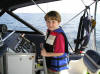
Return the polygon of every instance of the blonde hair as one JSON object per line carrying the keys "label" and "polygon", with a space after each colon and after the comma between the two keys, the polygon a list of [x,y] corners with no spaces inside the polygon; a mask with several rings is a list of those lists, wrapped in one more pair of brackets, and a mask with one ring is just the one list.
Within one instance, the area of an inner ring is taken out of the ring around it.
{"label": "blonde hair", "polygon": [[56,11],[51,11],[47,13],[44,18],[45,18],[45,21],[50,20],[55,20],[59,22],[61,22],[61,18],[60,14]]}

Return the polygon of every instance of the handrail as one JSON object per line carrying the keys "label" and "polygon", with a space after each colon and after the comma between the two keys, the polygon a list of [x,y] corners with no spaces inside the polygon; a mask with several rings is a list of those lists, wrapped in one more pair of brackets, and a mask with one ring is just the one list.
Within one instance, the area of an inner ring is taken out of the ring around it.
{"label": "handrail", "polygon": [[98,68],[100,68],[100,65],[97,65],[93,59],[89,56],[86,54],[84,55],[90,60],[93,65],[94,63],[94,67],[95,66]]}
{"label": "handrail", "polygon": [[4,41],[9,38],[9,37],[15,33],[15,31],[12,32],[7,36],[3,39],[1,40]]}
{"label": "handrail", "polygon": [[[98,0],[96,0],[95,7],[94,16],[95,22],[96,20],[96,16],[97,8],[97,4]],[[96,28],[94,28],[94,35],[95,33],[94,38],[95,42],[94,40],[95,44],[94,42],[95,45],[95,48],[93,48],[97,50],[96,45]]]}

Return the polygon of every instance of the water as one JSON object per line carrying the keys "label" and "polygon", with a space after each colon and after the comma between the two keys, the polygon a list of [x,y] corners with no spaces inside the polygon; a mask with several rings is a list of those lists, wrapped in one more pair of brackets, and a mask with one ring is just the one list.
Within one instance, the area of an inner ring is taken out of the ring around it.
{"label": "water", "polygon": [[[46,25],[45,21],[44,20],[44,14],[40,13],[33,13],[35,14],[29,13],[17,13],[17,15],[29,23],[35,27],[39,30],[45,33],[47,28]],[[17,30],[28,31],[32,31],[32,30],[28,28],[23,24],[18,21],[9,15],[8,14],[4,14],[4,15],[0,17],[0,23],[2,24],[6,24],[9,30]],[[66,33],[67,36],[69,41],[73,47],[74,49],[75,46],[73,40],[74,42],[74,40],[77,36],[77,32],[80,19],[81,15],[79,16],[72,21],[68,23],[65,25],[64,26],[63,28]],[[100,20],[99,22],[100,15],[97,15],[97,20],[96,24],[97,22],[96,27],[96,42],[97,50],[100,51],[100,27],[99,29],[100,25]],[[61,14],[62,20],[61,25],[65,24],[65,23],[69,20],[75,15],[77,14]],[[90,45],[91,47],[91,44]]]}

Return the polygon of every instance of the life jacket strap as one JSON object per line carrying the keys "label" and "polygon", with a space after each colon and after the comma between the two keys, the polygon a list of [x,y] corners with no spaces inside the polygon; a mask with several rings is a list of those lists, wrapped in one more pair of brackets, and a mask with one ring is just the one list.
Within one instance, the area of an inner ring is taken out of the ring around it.
{"label": "life jacket strap", "polygon": [[65,57],[57,58],[49,58],[52,60],[62,60],[66,58],[68,58],[68,56],[63,56]]}
{"label": "life jacket strap", "polygon": [[50,66],[56,68],[60,68],[68,65],[69,64],[65,64],[60,66],[58,65],[56,66],[52,65]]}

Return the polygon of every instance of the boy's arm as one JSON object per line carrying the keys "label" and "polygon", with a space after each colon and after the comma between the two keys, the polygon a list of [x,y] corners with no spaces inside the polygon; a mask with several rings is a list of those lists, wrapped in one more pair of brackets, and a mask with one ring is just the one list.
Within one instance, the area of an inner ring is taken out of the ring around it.
{"label": "boy's arm", "polygon": [[42,50],[41,51],[41,55],[44,56],[48,57],[59,56],[63,55],[65,51],[65,40],[63,35],[61,34],[60,33],[57,37],[56,42],[54,48],[54,52],[47,52],[45,48],[43,48],[43,44],[40,45],[40,46]]}
{"label": "boy's arm", "polygon": [[64,54],[65,53],[60,53],[48,52],[43,48],[41,51],[41,55],[47,57],[60,56]]}

